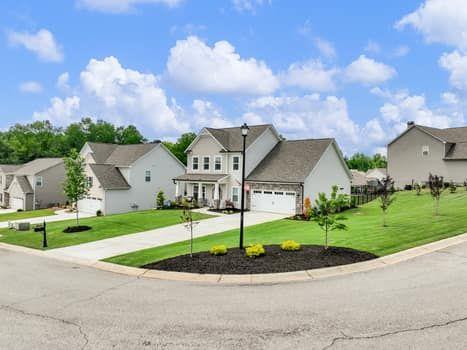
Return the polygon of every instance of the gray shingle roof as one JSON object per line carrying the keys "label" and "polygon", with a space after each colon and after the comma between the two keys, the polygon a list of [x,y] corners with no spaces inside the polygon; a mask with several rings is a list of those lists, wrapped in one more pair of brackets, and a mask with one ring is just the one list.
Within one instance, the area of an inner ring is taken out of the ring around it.
{"label": "gray shingle roof", "polygon": [[309,140],[291,140],[279,142],[273,149],[260,163],[247,178],[248,181],[284,182],[289,183],[303,183],[316,165],[327,148],[334,140],[332,139],[311,139]]}
{"label": "gray shingle roof", "polygon": [[363,186],[367,185],[367,178],[365,173],[361,171],[351,169],[352,178],[351,182],[353,186]]}
{"label": "gray shingle roof", "polygon": [[91,169],[98,180],[103,189],[108,190],[117,190],[130,189],[130,186],[125,179],[121,173],[118,168],[113,165],[107,164],[90,164]]}
{"label": "gray shingle roof", "polygon": [[88,143],[92,150],[96,164],[110,164],[118,166],[130,166],[136,161],[144,155],[159,145],[159,143],[136,144],[132,145],[121,145],[97,143]]}
{"label": "gray shingle roof", "polygon": [[452,146],[445,156],[445,159],[452,160],[458,160],[467,159],[467,142],[460,142],[452,145]]}
{"label": "gray shingle roof", "polygon": [[0,164],[0,172],[4,173],[5,174],[9,174],[13,173],[18,170],[21,166],[22,165],[12,165]]}
{"label": "gray shingle roof", "polygon": [[39,158],[25,164],[18,169],[13,173],[16,175],[34,175],[59,164],[64,162],[62,158]]}
{"label": "gray shingle roof", "polygon": [[418,127],[446,142],[454,143],[463,142],[467,142],[467,127],[460,127],[441,129],[429,127],[419,125],[415,125]]}
{"label": "gray shingle roof", "polygon": [[184,174],[174,178],[174,180],[183,181],[193,181],[216,182],[221,179],[229,175],[226,174]]}
{"label": "gray shingle roof", "polygon": [[27,194],[32,193],[33,193],[33,189],[30,184],[26,176],[16,176],[16,180],[18,183],[23,193]]}
{"label": "gray shingle roof", "polygon": [[[237,152],[242,151],[243,143],[243,139],[240,127],[234,127],[230,128],[206,128],[213,136],[227,151],[232,152]],[[246,147],[252,144],[265,130],[269,128],[273,128],[272,124],[267,124],[263,125],[257,125],[249,126],[249,130],[248,135],[246,139]]]}

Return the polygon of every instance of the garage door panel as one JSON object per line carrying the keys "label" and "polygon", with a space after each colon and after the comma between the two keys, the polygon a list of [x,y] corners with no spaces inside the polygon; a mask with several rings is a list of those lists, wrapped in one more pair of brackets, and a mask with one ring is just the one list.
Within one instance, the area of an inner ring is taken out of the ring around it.
{"label": "garage door panel", "polygon": [[84,212],[82,213],[95,214],[99,210],[103,211],[103,201],[99,199],[95,198],[87,198],[80,200],[78,203],[78,207],[79,211]]}
{"label": "garage door panel", "polygon": [[11,197],[10,200],[10,205],[11,209],[19,210],[18,209],[24,210],[24,202],[23,198],[13,197]]}
{"label": "garage door panel", "polygon": [[251,209],[256,211],[260,211],[287,214],[294,215],[296,210],[296,193],[289,191],[257,190],[253,190],[251,198]]}

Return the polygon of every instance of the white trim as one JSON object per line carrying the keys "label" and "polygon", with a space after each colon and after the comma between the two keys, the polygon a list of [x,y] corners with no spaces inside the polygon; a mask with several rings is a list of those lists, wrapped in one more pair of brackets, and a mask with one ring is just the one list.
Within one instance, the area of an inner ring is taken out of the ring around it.
{"label": "white trim", "polygon": [[[231,189],[231,201],[234,203],[239,204],[241,200],[241,187],[239,186],[232,186]],[[238,201],[234,201],[234,195],[233,193],[234,189],[238,189],[238,195],[237,193],[238,199]]]}
{"label": "white trim", "polygon": [[413,126],[408,128],[403,132],[387,144],[387,148],[388,147],[393,143],[410,131],[415,128],[434,138],[439,141],[445,144],[446,142],[446,141],[436,136],[424,129],[423,130],[423,126],[421,127],[418,126],[420,125],[413,125]]}
{"label": "white trim", "polygon": [[[240,155],[233,155],[232,158],[232,164],[231,171],[240,171]],[[234,163],[235,165],[234,158],[238,158],[238,169],[234,169]]]}
{"label": "white trim", "polygon": [[338,146],[334,139],[333,139],[324,152],[322,153],[320,158],[311,171],[307,176],[305,179],[305,183],[307,178],[313,175],[315,171],[319,166],[319,165],[322,160],[324,155],[328,150],[331,146],[332,146],[338,155],[338,157],[340,160],[348,176],[350,181],[353,179],[352,173],[351,172],[346,163]]}

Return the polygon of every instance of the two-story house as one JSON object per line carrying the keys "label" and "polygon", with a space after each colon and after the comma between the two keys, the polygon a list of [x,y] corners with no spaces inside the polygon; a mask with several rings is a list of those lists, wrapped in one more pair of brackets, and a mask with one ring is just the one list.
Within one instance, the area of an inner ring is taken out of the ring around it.
{"label": "two-story house", "polygon": [[0,165],[0,207],[7,208],[9,207],[9,194],[7,190],[11,183],[14,177],[14,172],[20,168],[20,165]]}
{"label": "two-story house", "polygon": [[412,122],[409,122],[406,130],[400,135],[388,144],[387,150],[388,156],[388,173],[394,179],[396,188],[402,188],[406,185],[417,183],[425,183],[428,179],[430,173],[442,176],[446,182],[452,181],[461,185],[467,178],[467,127],[462,127],[441,129],[417,125]]}
{"label": "two-story house", "polygon": [[[293,214],[302,212],[304,198],[316,199],[319,192],[330,193],[332,185],[338,185],[342,193],[350,193],[351,174],[343,158],[337,143],[332,139],[283,140],[272,124],[250,126],[246,139],[245,160],[246,194],[246,207],[252,210]],[[195,198],[200,204],[220,209],[231,203],[238,209],[241,203],[242,159],[243,136],[239,127],[231,128],[203,128],[187,150],[188,162],[186,174],[174,178],[177,196],[187,196]]]}
{"label": "two-story house", "polygon": [[7,190],[7,195],[9,207],[18,210],[33,210],[46,208],[61,205],[66,203],[66,198],[64,194],[62,185],[65,180],[65,170],[63,158],[40,158],[22,165],[10,174],[10,183]]}
{"label": "two-story house", "polygon": [[185,173],[185,166],[160,142],[130,145],[119,145],[88,142],[83,147],[80,153],[86,163],[85,170],[90,188],[88,196],[78,203],[78,210],[85,212],[95,214],[99,211],[105,215],[129,212],[129,211],[150,209],[155,207],[156,196],[159,191],[163,191],[167,199],[174,199],[175,193],[172,178]]}

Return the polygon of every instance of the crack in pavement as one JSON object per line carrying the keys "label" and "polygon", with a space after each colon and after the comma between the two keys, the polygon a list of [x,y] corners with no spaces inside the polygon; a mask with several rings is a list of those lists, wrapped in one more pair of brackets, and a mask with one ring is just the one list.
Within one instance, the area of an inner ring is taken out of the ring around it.
{"label": "crack in pavement", "polygon": [[424,330],[448,326],[457,323],[467,321],[467,317],[463,317],[456,319],[447,321],[443,323],[434,324],[421,327],[417,328],[410,328],[394,331],[379,334],[368,336],[351,336],[344,334],[346,333],[341,332],[342,336],[334,338],[331,343],[321,349],[324,350],[332,348],[337,342],[343,341],[364,340],[375,339],[395,335],[412,332],[424,331]]}
{"label": "crack in pavement", "polygon": [[84,343],[81,348],[82,350],[85,349],[89,342],[88,336],[82,328],[82,326],[77,323],[67,320],[48,315],[41,314],[37,313],[29,312],[25,310],[19,309],[9,305],[0,305],[0,309],[12,311],[21,314],[25,316],[31,316],[40,318],[46,320],[50,320],[73,326],[77,328],[84,341]]}
{"label": "crack in pavement", "polygon": [[139,276],[129,281],[124,282],[102,290],[96,294],[89,297],[71,302],[59,308],[58,310],[62,310],[72,305],[86,302],[94,300],[100,297],[106,293],[117,289],[121,287],[135,282],[141,278]]}

